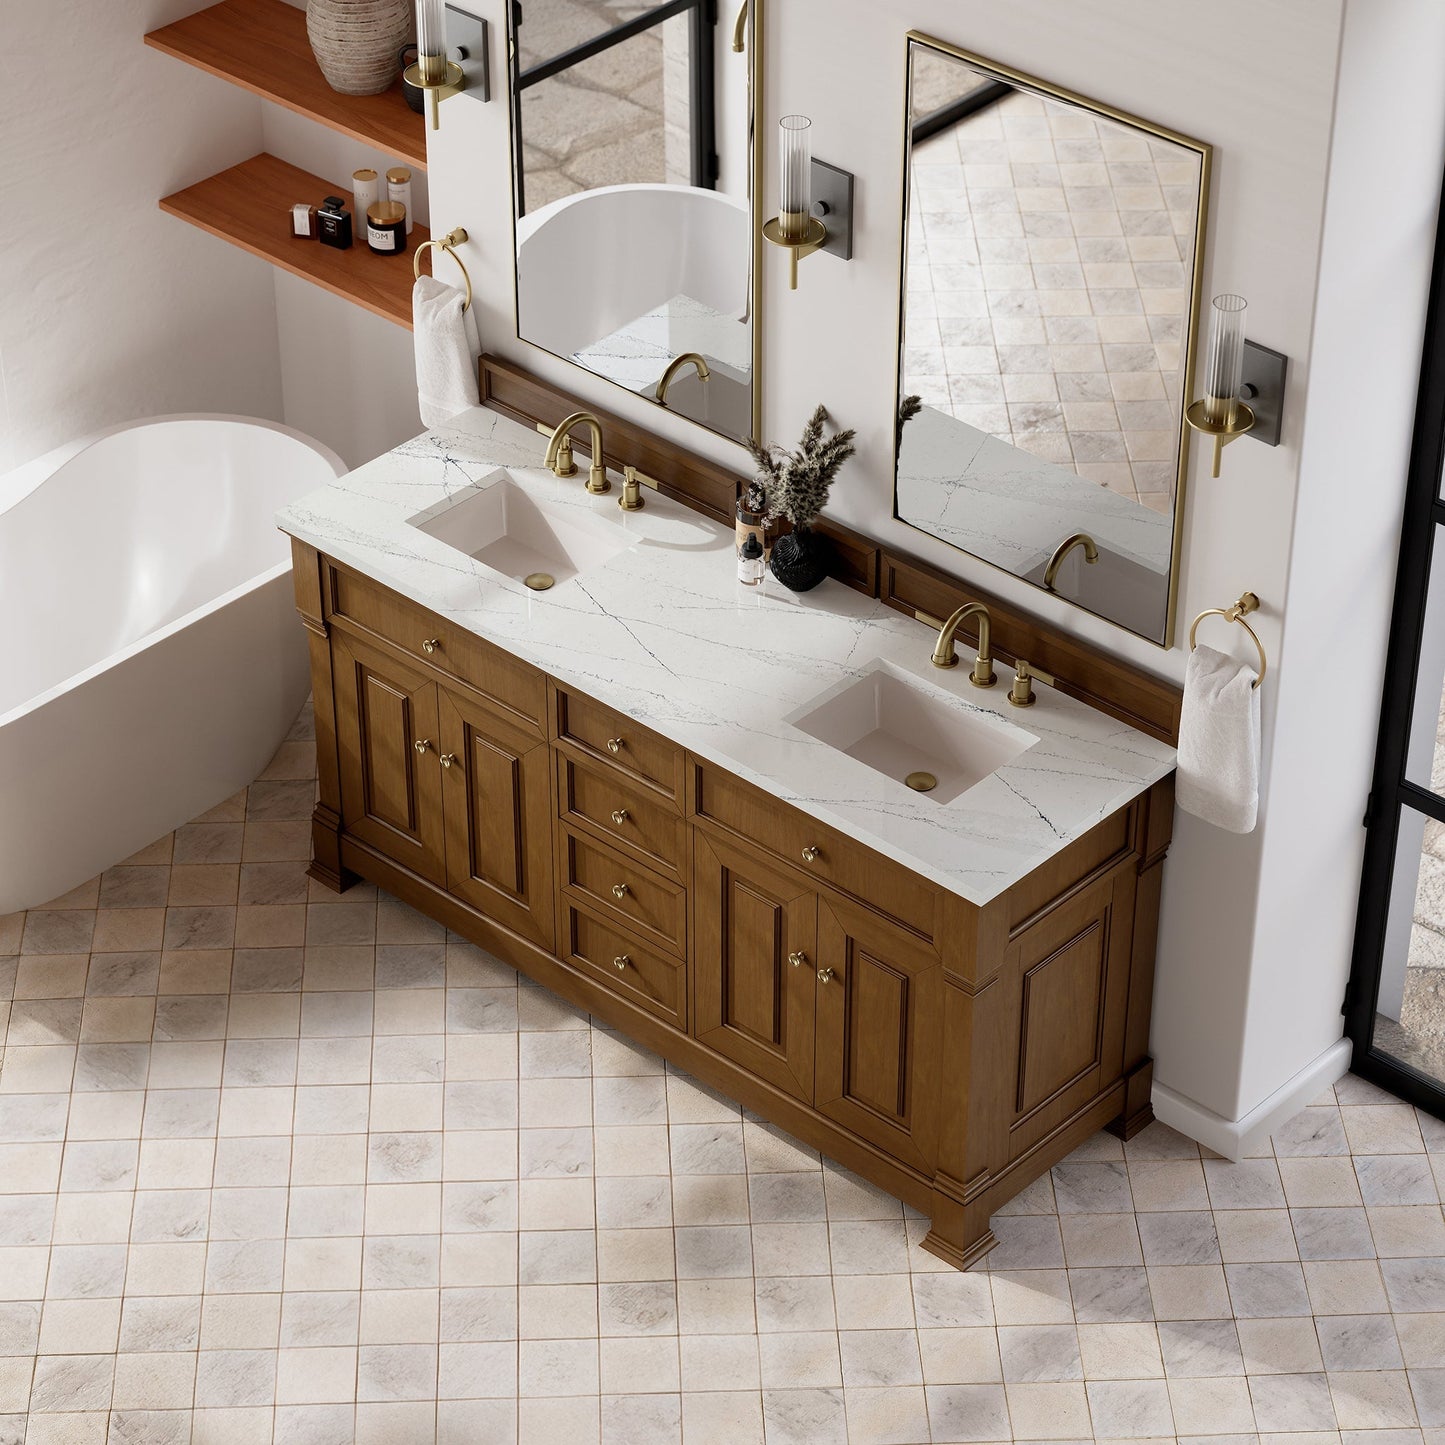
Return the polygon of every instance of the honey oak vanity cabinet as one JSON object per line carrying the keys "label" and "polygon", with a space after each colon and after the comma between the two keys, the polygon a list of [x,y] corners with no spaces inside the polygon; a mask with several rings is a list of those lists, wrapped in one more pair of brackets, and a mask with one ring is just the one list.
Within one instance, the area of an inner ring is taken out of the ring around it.
{"label": "honey oak vanity cabinet", "polygon": [[357,876],[371,880],[930,1216],[926,1248],[962,1267],[993,1246],[989,1215],[1101,1125],[1129,1134],[1150,1120],[1147,1039],[1161,867],[1171,834],[1172,778],[1154,784],[988,904],[979,907],[571,687],[297,541],[293,544],[298,605],[310,637],[320,781],[311,876],[339,891]]}

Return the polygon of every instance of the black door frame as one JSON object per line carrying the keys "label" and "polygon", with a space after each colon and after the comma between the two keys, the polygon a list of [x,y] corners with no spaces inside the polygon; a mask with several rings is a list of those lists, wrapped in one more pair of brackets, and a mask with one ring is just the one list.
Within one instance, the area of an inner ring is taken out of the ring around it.
{"label": "black door frame", "polygon": [[1407,806],[1445,824],[1445,799],[1407,779],[1406,771],[1412,710],[1427,610],[1430,570],[1437,537],[1445,540],[1445,501],[1440,500],[1445,470],[1445,217],[1443,213],[1437,227],[1402,525],[1402,535],[1386,660],[1382,707],[1372,787],[1364,821],[1367,832],[1351,976],[1342,1010],[1353,1046],[1352,1071],[1433,1114],[1445,1119],[1445,1081],[1434,1080],[1375,1046],[1373,1037],[1402,807]]}

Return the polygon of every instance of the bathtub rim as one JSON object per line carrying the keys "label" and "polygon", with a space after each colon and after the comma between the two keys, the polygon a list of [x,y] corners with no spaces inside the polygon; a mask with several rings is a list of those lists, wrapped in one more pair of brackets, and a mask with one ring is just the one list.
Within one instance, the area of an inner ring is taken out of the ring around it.
{"label": "bathtub rim", "polygon": [[[0,730],[164,641],[195,622],[290,573],[293,565],[289,556],[193,608],[172,621],[146,633],[123,648],[109,654],[5,712],[0,713]],[[299,442],[322,457],[340,478],[349,469],[333,449],[297,429],[263,419],[227,414],[183,413],[143,419],[110,427],[73,443],[67,443],[0,478],[1,489],[14,477],[21,474],[25,488],[9,501],[0,493],[0,520],[16,504],[34,492],[63,466],[111,435],[150,425],[181,421],[229,422],[278,432]],[[37,469],[33,479],[29,476],[30,468]]]}

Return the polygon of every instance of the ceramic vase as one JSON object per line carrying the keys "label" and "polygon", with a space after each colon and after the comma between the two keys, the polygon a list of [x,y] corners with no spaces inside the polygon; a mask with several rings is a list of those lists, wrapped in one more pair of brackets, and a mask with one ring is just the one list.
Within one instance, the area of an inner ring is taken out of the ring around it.
{"label": "ceramic vase", "polygon": [[398,76],[398,50],[409,38],[414,22],[411,0],[307,0],[307,35],[321,72],[333,90],[346,95],[372,95],[388,91]]}
{"label": "ceramic vase", "polygon": [[805,592],[817,586],[828,574],[828,545],[825,539],[807,528],[799,528],[775,540],[769,563],[770,571],[782,585],[795,592]]}

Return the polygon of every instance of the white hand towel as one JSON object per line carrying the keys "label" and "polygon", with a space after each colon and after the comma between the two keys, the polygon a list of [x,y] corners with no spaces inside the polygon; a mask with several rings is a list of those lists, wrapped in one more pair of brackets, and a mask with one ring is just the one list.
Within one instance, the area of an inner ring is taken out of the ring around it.
{"label": "white hand towel", "polygon": [[480,354],[479,336],[473,309],[463,311],[464,292],[427,274],[417,278],[413,291],[414,340],[419,409],[422,422],[429,429],[440,426],[459,413],[479,404],[477,361]]}
{"label": "white hand towel", "polygon": [[1256,824],[1260,752],[1260,712],[1256,673],[1249,667],[1203,644],[1192,649],[1187,664],[1179,737],[1176,799],[1180,808],[1216,826],[1237,833],[1250,833]]}

